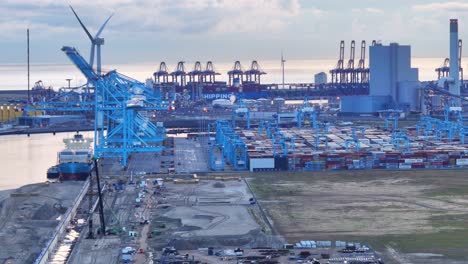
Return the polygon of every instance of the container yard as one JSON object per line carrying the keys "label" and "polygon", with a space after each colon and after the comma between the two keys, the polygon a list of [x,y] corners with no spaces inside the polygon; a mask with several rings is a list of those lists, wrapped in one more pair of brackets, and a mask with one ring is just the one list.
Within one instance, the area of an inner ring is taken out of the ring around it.
{"label": "container yard", "polygon": [[[458,139],[437,138],[437,130],[420,132],[414,127],[410,127],[401,132],[375,127],[362,127],[326,125],[322,128],[283,128],[274,123],[263,122],[258,129],[240,129],[230,130],[223,127],[230,124],[220,121],[215,124],[219,127],[212,144],[229,145],[232,140],[223,139],[227,135],[238,138],[238,150],[245,150],[245,155],[237,157],[237,161],[244,162],[251,172],[270,170],[307,170],[311,171],[332,170],[377,169],[423,169],[466,168],[468,164],[468,146]],[[232,165],[234,169],[241,169],[236,165]],[[225,153],[225,157],[230,158],[229,153]],[[228,163],[232,164],[233,160],[227,160]]]}

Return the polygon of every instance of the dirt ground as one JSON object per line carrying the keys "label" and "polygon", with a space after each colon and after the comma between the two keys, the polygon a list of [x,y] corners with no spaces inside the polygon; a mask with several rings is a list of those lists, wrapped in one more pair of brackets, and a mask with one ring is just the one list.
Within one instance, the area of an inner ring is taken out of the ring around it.
{"label": "dirt ground", "polygon": [[168,183],[161,197],[156,198],[162,203],[153,212],[151,228],[155,229],[158,224],[164,223],[166,227],[159,230],[163,233],[150,239],[150,246],[157,250],[166,245],[172,245],[179,249],[193,249],[212,246],[269,246],[281,244],[277,239],[267,234],[260,217],[256,213],[257,207],[249,204],[250,194],[245,183],[241,181],[229,181],[219,182],[205,179],[198,184],[185,185]]}
{"label": "dirt ground", "polygon": [[0,263],[33,263],[36,258],[59,223],[59,216],[64,214],[73,201],[77,196],[83,186],[83,182],[65,182],[49,184],[43,183],[24,186],[18,189],[8,192],[11,196],[4,196],[4,200],[0,200]]}
{"label": "dirt ground", "polygon": [[468,243],[468,184],[467,171],[459,171],[440,170],[434,171],[422,170],[420,171],[352,171],[296,173],[255,173],[249,180],[262,205],[278,230],[289,242],[295,243],[301,240],[330,240],[355,241],[367,243],[383,253],[389,263],[468,263],[467,251]]}

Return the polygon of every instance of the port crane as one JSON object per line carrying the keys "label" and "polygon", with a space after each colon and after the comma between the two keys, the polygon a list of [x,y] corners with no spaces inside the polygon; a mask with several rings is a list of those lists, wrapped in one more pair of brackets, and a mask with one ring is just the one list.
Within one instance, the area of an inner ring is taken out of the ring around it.
{"label": "port crane", "polygon": [[[211,142],[212,146],[214,143],[218,146],[216,147],[221,149],[226,162],[230,164],[234,170],[247,170],[247,147],[245,143],[236,133],[233,129],[231,123],[226,120],[217,120],[214,124],[210,125],[210,128],[215,130],[216,132],[215,142]],[[211,168],[216,170],[220,168],[224,168],[224,164],[212,164],[215,166]],[[220,160],[213,156],[209,159],[212,161]],[[217,153],[214,151],[209,154],[214,155]],[[221,165],[223,167],[217,167]],[[212,150],[216,150],[215,148]]]}
{"label": "port crane", "polygon": [[216,76],[221,74],[217,72],[216,72],[212,61],[208,61],[206,64],[205,70],[203,72],[203,82],[205,82],[214,83],[216,80]]}
{"label": "port crane", "polygon": [[360,55],[361,55],[360,59],[358,63],[357,74],[357,81],[360,83],[368,83],[369,81],[369,72],[370,72],[369,68],[366,68],[365,66],[366,50],[366,42],[363,40],[361,43],[361,51]]}
{"label": "port crane", "polygon": [[[107,19],[93,38],[76,13],[74,9],[70,6],[80,24],[92,41],[90,61],[86,61],[74,47],[65,46],[61,49],[86,78],[88,83],[80,88],[86,90],[81,94],[77,93],[75,89],[70,89],[59,96],[39,105],[39,110],[54,111],[73,111],[80,112],[87,111],[94,112],[94,152],[96,158],[105,157],[118,158],[125,169],[130,154],[136,152],[160,152],[163,148],[161,144],[165,137],[165,129],[162,125],[151,122],[145,113],[169,109],[169,102],[162,100],[160,92],[148,88],[142,83],[131,78],[123,75],[114,70],[102,74],[101,67],[101,46],[105,41],[99,37],[112,15]],[[97,70],[93,69],[94,52],[97,48]],[[65,95],[77,95],[72,98],[79,98],[72,100],[64,100]]]}
{"label": "port crane", "polygon": [[171,73],[170,74],[172,77],[173,82],[177,83],[181,86],[185,86],[186,84],[186,78],[187,74],[185,68],[185,62],[183,61],[179,61],[175,70]]}
{"label": "port crane", "polygon": [[240,99],[237,108],[233,109],[232,112],[232,125],[235,129],[236,125],[236,118],[245,118],[246,120],[246,128],[249,129],[250,129],[250,112],[249,108],[245,105],[245,103],[243,99]]}
{"label": "port crane", "polygon": [[[438,78],[439,79],[441,79],[445,77],[449,77],[450,66],[450,60],[449,58],[445,58],[443,63],[441,67],[436,68],[435,71],[437,72]],[[461,39],[459,39],[458,44],[458,58],[460,67],[459,70],[461,83],[463,83],[463,68],[461,67],[462,51],[462,45],[463,43]]]}
{"label": "port crane", "polygon": [[341,83],[345,82],[344,67],[344,58],[345,46],[345,42],[343,41],[340,42],[340,47],[339,58],[335,69],[333,69],[330,71],[331,75],[331,82],[334,83]]}
{"label": "port crane", "polygon": [[255,60],[253,61],[252,61],[250,69],[244,72],[246,82],[260,83],[260,80],[261,76],[266,74],[260,67],[258,62]]}
{"label": "port crane", "polygon": [[244,72],[242,69],[242,67],[240,61],[236,61],[232,70],[228,72],[229,80],[229,84],[230,86],[235,84],[236,80],[240,83],[239,84],[243,81]]}
{"label": "port crane", "polygon": [[132,152],[158,152],[163,150],[161,143],[165,137],[165,128],[161,125],[155,125],[142,113],[147,111],[164,110],[168,110],[169,106],[168,102],[162,101],[160,94],[155,91],[149,89],[142,83],[121,74],[114,70],[109,72],[102,76],[98,75],[79,53],[75,48],[66,46],[61,49],[95,88],[94,105],[95,114],[94,135],[94,148],[95,156],[117,157],[121,159],[123,167],[127,165],[128,157]]}
{"label": "port crane", "polygon": [[297,127],[301,128],[303,124],[304,119],[308,117],[310,118],[312,128],[316,129],[317,127],[317,113],[315,109],[310,103],[308,99],[309,98],[305,98],[302,105],[299,109],[297,109],[296,117],[297,121]]}
{"label": "port crane", "polygon": [[[50,113],[53,112],[92,112],[94,108],[94,88],[88,80],[87,84],[76,87],[61,88],[59,92],[54,97],[50,98],[46,101],[37,101],[34,106],[28,107],[26,109],[27,111],[42,110]],[[89,65],[92,70],[96,59],[96,75],[102,75],[101,56],[101,47],[104,43],[104,38],[99,37],[109,21],[113,17],[112,13],[101,26],[94,37],[93,37],[80,18],[72,6],[70,5],[71,10],[91,42]]]}
{"label": "port crane", "polygon": [[356,83],[357,81],[357,77],[355,69],[355,62],[354,64],[355,56],[355,42],[353,39],[351,42],[350,54],[350,58],[349,58],[347,67],[345,72],[346,76],[346,83]]}

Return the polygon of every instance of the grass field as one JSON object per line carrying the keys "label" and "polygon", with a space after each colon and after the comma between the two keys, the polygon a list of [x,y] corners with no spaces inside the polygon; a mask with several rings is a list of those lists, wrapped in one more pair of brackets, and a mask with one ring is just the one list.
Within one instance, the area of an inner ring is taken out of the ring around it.
{"label": "grass field", "polygon": [[[408,253],[428,253],[445,255],[443,264],[450,259],[458,263],[468,263],[468,171],[456,170],[380,171],[371,170],[369,171],[349,171],[282,173],[256,173],[251,175],[250,181],[253,189],[278,231],[290,242],[296,242],[302,240],[337,240],[366,242],[384,253],[390,248],[396,250],[409,263],[440,263],[440,258],[435,261],[420,258]],[[389,263],[399,263],[403,261],[395,261]]]}

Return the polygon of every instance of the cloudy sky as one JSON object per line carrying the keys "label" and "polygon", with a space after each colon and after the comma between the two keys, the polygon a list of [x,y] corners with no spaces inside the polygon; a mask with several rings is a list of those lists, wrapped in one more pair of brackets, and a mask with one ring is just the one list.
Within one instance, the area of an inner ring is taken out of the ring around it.
{"label": "cloudy sky", "polygon": [[460,38],[468,40],[468,18],[468,1],[395,0],[193,0],[4,0],[0,2],[1,63],[24,63],[26,28],[31,28],[31,60],[36,63],[68,63],[60,48],[64,45],[75,46],[88,57],[89,51],[89,41],[67,5],[72,4],[93,35],[110,14],[115,14],[102,34],[106,41],[103,50],[103,60],[108,63],[142,62],[188,60],[205,60],[224,61],[278,58],[282,49],[288,59],[336,58],[340,41],[380,40],[384,43],[393,42],[412,45],[413,57],[446,57],[448,53],[448,18],[460,18]]}

